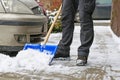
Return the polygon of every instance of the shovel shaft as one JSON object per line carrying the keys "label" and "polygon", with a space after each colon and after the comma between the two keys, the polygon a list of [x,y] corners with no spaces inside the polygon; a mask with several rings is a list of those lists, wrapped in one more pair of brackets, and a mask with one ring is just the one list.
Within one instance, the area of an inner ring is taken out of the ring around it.
{"label": "shovel shaft", "polygon": [[57,13],[51,26],[50,27],[48,32],[43,43],[44,46],[47,42],[50,35],[50,33],[51,33],[56,21],[57,21],[57,19],[60,14],[62,7],[62,5],[61,5]]}

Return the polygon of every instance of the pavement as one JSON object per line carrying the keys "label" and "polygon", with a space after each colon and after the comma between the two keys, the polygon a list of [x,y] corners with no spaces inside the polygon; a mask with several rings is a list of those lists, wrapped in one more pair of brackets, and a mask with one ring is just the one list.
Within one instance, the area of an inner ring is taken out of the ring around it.
{"label": "pavement", "polygon": [[[3,65],[4,66],[0,68],[0,80],[120,80],[120,45],[114,37],[116,37],[115,36],[110,27],[110,25],[98,25],[98,24],[94,26],[94,32],[95,34],[94,41],[91,47],[89,56],[88,60],[88,64],[85,66],[76,66],[77,50],[81,43],[80,42],[80,37],[79,39],[80,33],[80,28],[79,24],[75,24],[74,36],[73,41],[70,52],[71,60],[69,61],[63,61],[57,60],[59,61],[53,61],[51,66],[42,64],[41,66],[39,62],[40,59],[39,54],[32,54],[31,56],[30,52],[28,55],[24,53],[23,54],[20,59],[18,58],[12,59],[4,55],[0,55],[0,60]],[[50,44],[57,45],[60,40],[62,36],[62,34],[60,33],[52,33],[50,36],[50,37],[47,44]],[[22,62],[23,65],[22,66],[18,65],[18,62]],[[106,21],[102,21],[98,22],[95,23],[103,24],[101,22],[105,23],[104,22]],[[27,65],[27,67],[25,68],[23,67]],[[15,67],[17,66],[18,68],[18,69]],[[11,69],[13,70],[11,73]],[[24,62],[28,61],[27,62],[27,63]],[[16,69],[18,70],[16,72]],[[34,57],[36,58],[33,58]],[[34,59],[31,59],[32,58]],[[17,60],[19,61],[16,61]],[[8,64],[5,64],[6,63]]]}
{"label": "pavement", "polygon": [[[118,44],[115,40],[113,36],[114,36],[110,27],[110,21],[106,21],[107,25],[98,25],[98,24],[94,26],[94,30],[95,34],[93,45],[91,47],[87,66],[83,67],[76,67],[76,63],[77,53],[77,48],[79,47],[80,43],[79,36],[80,32],[80,28],[79,26],[75,24],[74,36],[72,46],[71,44],[71,49],[70,53],[71,57],[71,61],[66,62],[60,61],[56,62],[58,61],[53,62],[55,66],[61,64],[63,66],[67,66],[70,70],[69,71],[65,70],[66,74],[67,75],[72,76],[72,79],[69,80],[77,79],[75,80],[120,80],[120,53],[120,47],[119,49],[120,44]],[[61,33],[57,33],[59,34],[52,34],[52,35],[49,41],[54,44],[54,43],[58,43],[61,38]],[[101,23],[97,22],[100,24],[105,21],[102,21]],[[62,67],[63,69],[64,71],[64,68]],[[61,72],[60,73],[62,76]]]}

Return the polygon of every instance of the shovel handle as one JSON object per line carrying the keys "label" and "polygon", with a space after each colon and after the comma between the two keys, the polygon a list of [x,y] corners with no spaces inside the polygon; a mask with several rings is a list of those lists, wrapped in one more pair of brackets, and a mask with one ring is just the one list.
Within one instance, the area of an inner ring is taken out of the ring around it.
{"label": "shovel handle", "polygon": [[48,32],[43,43],[44,46],[47,42],[50,35],[50,33],[51,33],[56,21],[57,21],[57,19],[60,14],[62,7],[62,5],[61,5],[55,17],[54,16],[54,20],[50,27]]}

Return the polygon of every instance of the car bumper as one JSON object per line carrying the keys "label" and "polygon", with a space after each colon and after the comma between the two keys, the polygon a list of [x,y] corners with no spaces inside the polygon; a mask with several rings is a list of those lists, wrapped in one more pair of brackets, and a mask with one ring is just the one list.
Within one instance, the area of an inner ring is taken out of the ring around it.
{"label": "car bumper", "polygon": [[47,31],[47,18],[45,16],[41,16],[27,15],[18,15],[8,14],[6,15],[0,14],[0,16],[3,16],[0,19],[0,46],[24,46],[25,43],[37,43],[41,41],[41,37],[44,37],[46,35]]}

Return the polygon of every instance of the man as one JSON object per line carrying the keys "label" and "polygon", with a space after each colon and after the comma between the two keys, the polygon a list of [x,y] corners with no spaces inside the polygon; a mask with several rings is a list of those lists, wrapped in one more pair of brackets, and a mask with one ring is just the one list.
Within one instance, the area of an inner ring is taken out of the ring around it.
{"label": "man", "polygon": [[91,45],[93,41],[94,34],[93,25],[92,14],[94,10],[95,6],[95,0],[63,0],[62,3],[63,3],[62,10],[62,38],[59,43],[58,46],[58,50],[57,48],[56,55],[55,54],[54,58],[58,58],[63,57],[61,58],[66,58],[70,57],[70,46],[72,42],[73,37],[74,25],[74,20],[77,9],[79,9],[80,19],[81,26],[80,37],[81,44],[78,49],[78,56],[76,65],[79,66],[85,66],[87,63],[88,56],[89,54],[89,50]]}

